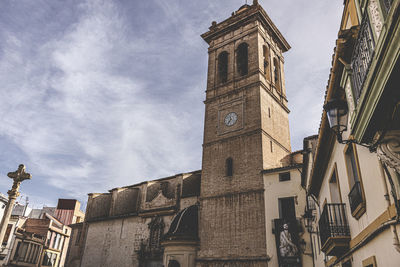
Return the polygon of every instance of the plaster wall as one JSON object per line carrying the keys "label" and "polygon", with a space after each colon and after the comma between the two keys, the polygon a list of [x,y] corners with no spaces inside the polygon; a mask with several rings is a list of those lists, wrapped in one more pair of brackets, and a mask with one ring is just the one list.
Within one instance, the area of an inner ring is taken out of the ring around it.
{"label": "plaster wall", "polygon": [[[319,205],[317,214],[316,223],[318,224],[319,218],[322,212],[324,203],[333,203],[329,186],[329,181],[336,164],[338,178],[342,202],[346,204],[346,213],[350,229],[350,234],[352,239],[359,234],[385,211],[387,206],[384,194],[384,186],[382,173],[380,164],[375,153],[371,153],[368,149],[360,146],[356,146],[361,176],[362,184],[364,189],[366,204],[366,212],[358,219],[352,216],[349,201],[348,195],[351,190],[344,156],[345,146],[336,142],[332,151],[330,160],[327,166],[319,194]],[[369,247],[377,249],[388,250],[392,250],[392,238],[386,234],[382,233],[369,242],[367,246],[362,247],[357,254],[365,256],[369,253],[373,255],[365,248]],[[316,255],[316,266],[324,266],[324,253]],[[386,242],[382,242],[382,248],[377,240],[384,239],[384,235],[387,237]],[[396,266],[394,265],[377,265],[380,266]],[[316,243],[314,245],[316,248],[320,245]],[[327,257],[328,260],[332,257]]]}
{"label": "plaster wall", "polygon": [[[290,175],[291,179],[288,181],[279,182],[279,172],[287,172],[288,170],[272,173],[264,174],[264,182],[265,190],[264,194],[266,211],[265,213],[266,229],[267,251],[268,256],[272,258],[271,259],[268,266],[278,266],[278,260],[275,236],[272,231],[273,227],[273,220],[279,218],[279,206],[278,199],[286,197],[295,197],[295,204],[296,218],[300,218],[304,213],[306,205],[306,192],[301,186],[301,173],[296,169],[290,169]],[[302,260],[303,266],[312,266],[312,255],[308,255],[312,253],[309,233],[305,230],[303,224],[303,231],[300,235],[300,239],[304,239],[306,243],[305,253],[302,254]]]}
{"label": "plaster wall", "polygon": [[356,148],[360,170],[362,183],[364,190],[366,202],[366,211],[358,220],[351,215],[351,213],[348,195],[351,190],[344,155],[345,145],[335,143],[330,160],[328,164],[320,191],[319,202],[321,206],[321,213],[324,202],[331,203],[331,196],[329,188],[329,181],[336,162],[337,170],[337,175],[339,182],[342,202],[346,204],[346,211],[349,222],[351,236],[353,237],[357,235],[380,215],[386,210],[387,206],[384,195],[384,186],[382,178],[382,174],[379,163],[375,153],[370,153],[368,149],[357,145]]}

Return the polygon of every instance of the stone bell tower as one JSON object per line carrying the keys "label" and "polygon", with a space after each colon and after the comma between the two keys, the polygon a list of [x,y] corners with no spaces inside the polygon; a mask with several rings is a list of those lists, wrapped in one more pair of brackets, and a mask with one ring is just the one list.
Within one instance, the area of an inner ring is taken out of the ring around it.
{"label": "stone bell tower", "polygon": [[253,1],[253,5],[242,5],[231,17],[220,23],[213,22],[208,31],[201,36],[209,45],[208,75],[205,105],[205,117],[200,206],[200,249],[197,256],[197,266],[267,266],[268,258],[266,247],[266,238],[264,192],[264,185],[261,171],[268,168],[279,167],[284,156],[291,152],[289,130],[287,100],[285,90],[282,53],[287,51],[290,46],[257,1]]}

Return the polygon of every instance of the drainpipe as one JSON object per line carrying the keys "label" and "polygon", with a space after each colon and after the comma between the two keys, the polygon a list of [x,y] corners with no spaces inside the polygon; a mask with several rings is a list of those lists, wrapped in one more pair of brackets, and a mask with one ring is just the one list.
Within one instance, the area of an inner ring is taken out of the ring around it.
{"label": "drainpipe", "polygon": [[[383,181],[384,187],[384,194],[388,209],[391,205],[391,203],[388,191],[388,186],[386,181],[385,170],[388,175],[390,175],[385,165],[380,160],[380,168],[381,176]],[[393,236],[393,246],[395,247],[396,251],[400,253],[400,244],[398,235],[396,227],[396,224],[391,224],[390,226]],[[395,219],[398,220],[398,218]],[[397,217],[399,216],[398,214]]]}

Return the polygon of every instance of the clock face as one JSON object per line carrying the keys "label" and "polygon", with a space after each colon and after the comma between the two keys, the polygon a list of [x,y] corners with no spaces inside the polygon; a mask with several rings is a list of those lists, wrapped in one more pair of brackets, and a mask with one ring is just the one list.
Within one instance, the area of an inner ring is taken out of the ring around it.
{"label": "clock face", "polygon": [[236,113],[235,112],[232,112],[228,113],[225,117],[224,122],[227,126],[231,126],[233,125],[237,122],[237,118],[238,118]]}

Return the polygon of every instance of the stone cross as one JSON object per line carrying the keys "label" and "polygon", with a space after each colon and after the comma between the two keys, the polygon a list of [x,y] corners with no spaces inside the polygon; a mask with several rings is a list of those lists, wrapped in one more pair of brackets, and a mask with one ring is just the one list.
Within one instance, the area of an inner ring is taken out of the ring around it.
{"label": "stone cross", "polygon": [[19,196],[19,188],[22,181],[29,179],[31,179],[31,174],[25,172],[25,166],[21,163],[18,168],[15,172],[10,172],[6,175],[10,178],[13,179],[13,184],[12,188],[8,192],[9,198],[3,217],[1,221],[0,230],[0,244],[4,243],[3,242],[4,237],[13,208],[15,203],[16,198]]}

